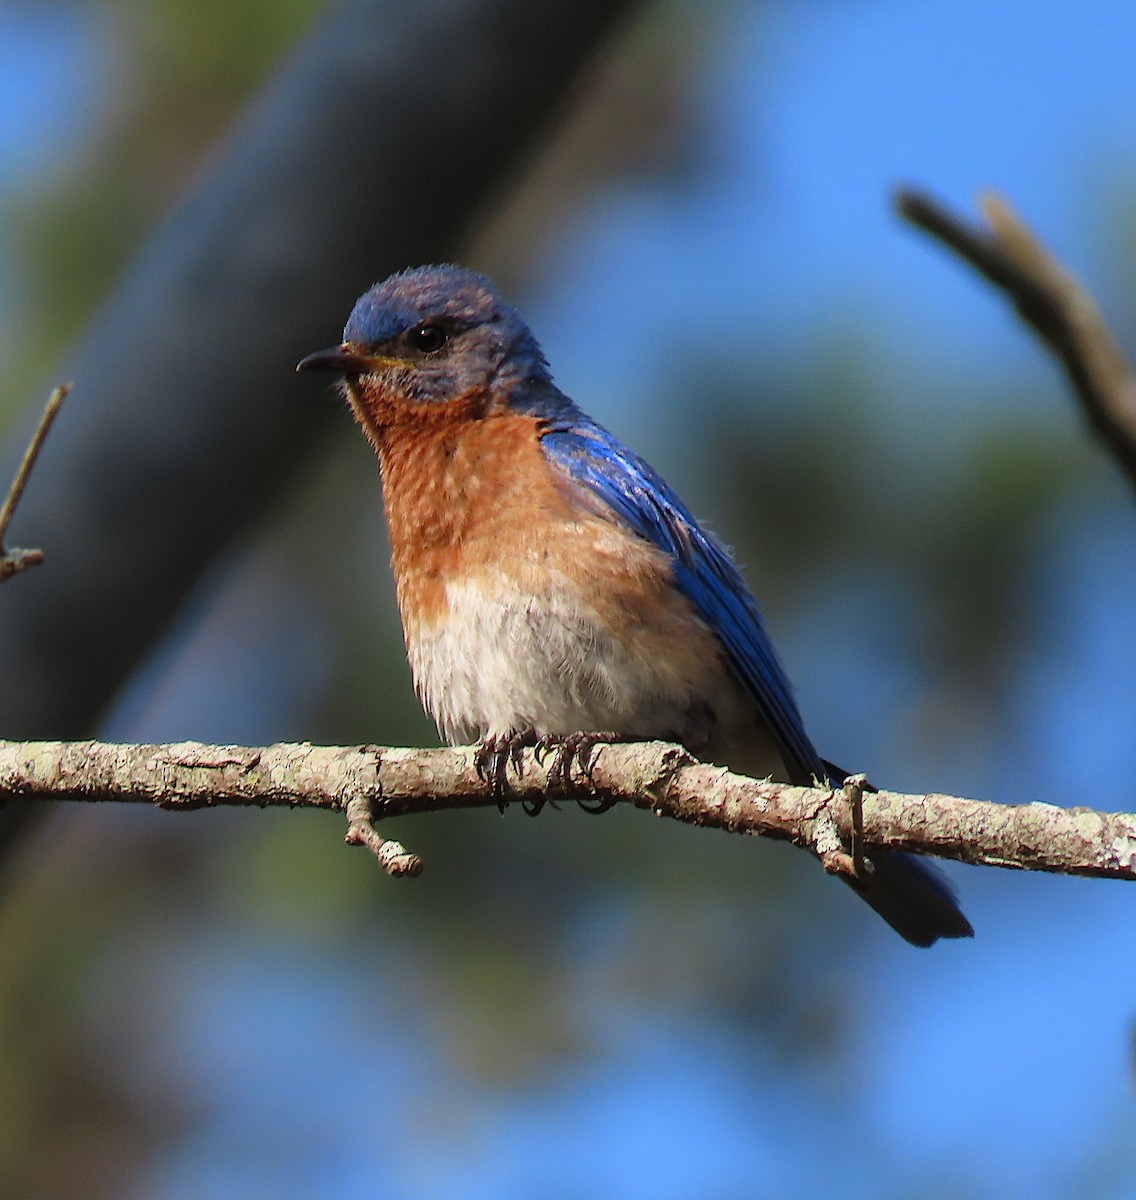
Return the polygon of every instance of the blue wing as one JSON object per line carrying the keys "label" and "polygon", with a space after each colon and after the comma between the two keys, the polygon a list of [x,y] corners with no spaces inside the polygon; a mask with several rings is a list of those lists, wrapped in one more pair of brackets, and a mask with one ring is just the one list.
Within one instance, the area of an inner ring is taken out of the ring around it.
{"label": "blue wing", "polygon": [[723,547],[702,528],[659,474],[600,425],[576,410],[546,423],[541,444],[549,459],[578,483],[588,488],[638,534],[672,556],[676,583],[724,645],[730,666],[777,737],[790,764],[807,776],[825,777],[827,770],[807,735],[787,677],[775,653],[754,600],[739,571]]}

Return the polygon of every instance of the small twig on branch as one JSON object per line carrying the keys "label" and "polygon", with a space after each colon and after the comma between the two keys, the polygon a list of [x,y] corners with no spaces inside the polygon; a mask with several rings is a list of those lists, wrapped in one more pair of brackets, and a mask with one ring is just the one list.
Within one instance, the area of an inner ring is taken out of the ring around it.
{"label": "small twig on branch", "polygon": [[47,435],[63,401],[70,392],[72,384],[65,384],[54,389],[46,403],[38,424],[7,494],[0,508],[0,582],[31,567],[42,563],[44,557],[42,549],[17,549],[5,550],[4,543],[10,523]]}
{"label": "small twig on branch", "polygon": [[[857,780],[849,789],[807,788],[750,779],[692,759],[682,748],[662,743],[600,744],[577,794],[623,803],[686,823],[789,840],[823,857],[832,854],[834,830],[850,859],[868,846],[933,855],[974,864],[1136,880],[1136,816],[1036,804],[1013,806],[934,794],[916,795],[864,790]],[[414,875],[422,862],[374,830],[377,820],[454,808],[497,806],[498,798],[478,773],[474,748],[425,750],[280,744],[261,748],[220,747],[189,743],[162,745],[0,741],[0,798],[138,802],[184,810],[223,806],[320,807],[347,815],[348,841],[367,845],[390,873]],[[510,799],[527,800],[546,795],[548,766],[525,750],[520,775],[509,775]]]}
{"label": "small twig on branch", "polygon": [[381,838],[374,826],[375,818],[371,798],[365,794],[353,798],[346,803],[345,812],[348,822],[348,829],[344,839],[348,844],[363,845],[369,849],[386,872],[393,877],[416,877],[422,873],[423,863],[418,855],[406,851],[400,842]]}
{"label": "small twig on branch", "polygon": [[990,192],[979,199],[988,228],[969,223],[926,194],[903,188],[896,195],[896,206],[902,216],[949,247],[1008,295],[1022,318],[1061,361],[1090,422],[1124,470],[1136,490],[1136,373],[1125,357],[1089,293],[1062,266],[1039,241],[1006,199]]}

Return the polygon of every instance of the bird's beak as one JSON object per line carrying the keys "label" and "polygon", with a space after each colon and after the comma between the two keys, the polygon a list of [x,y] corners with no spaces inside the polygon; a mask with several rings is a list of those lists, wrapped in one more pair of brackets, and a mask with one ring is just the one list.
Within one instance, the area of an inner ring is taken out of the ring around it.
{"label": "bird's beak", "polygon": [[335,372],[345,375],[361,374],[373,369],[376,360],[359,352],[357,348],[350,343],[343,343],[339,346],[313,353],[303,358],[296,366],[296,371],[322,370]]}

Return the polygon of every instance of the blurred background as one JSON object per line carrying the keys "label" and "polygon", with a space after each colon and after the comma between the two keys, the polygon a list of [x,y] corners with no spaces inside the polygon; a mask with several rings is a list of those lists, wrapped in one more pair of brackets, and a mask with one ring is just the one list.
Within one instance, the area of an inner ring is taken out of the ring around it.
{"label": "blurred background", "polygon": [[[950,867],[978,937],[916,952],[794,850],[646,820],[638,812],[444,813],[392,830],[428,862],[421,881],[392,883],[327,814],[269,811],[177,815],[106,808],[53,814],[8,862],[0,920],[0,1195],[18,1197],[816,1197],[1136,1197],[1136,891],[1123,885]],[[468,214],[414,243],[420,259],[451,257],[493,274],[535,328],[562,388],[655,464],[745,564],[822,753],[890,788],[1131,810],[1136,676],[1136,506],[1110,461],[1095,447],[1057,370],[984,284],[891,214],[894,185],[919,183],[964,209],[985,186],[1001,189],[1097,296],[1126,347],[1136,350],[1136,15],[1127,3],[659,0],[602,29]],[[47,565],[0,588],[0,627],[58,594],[51,637],[94,646],[104,622],[91,573],[34,515],[87,529],[83,469],[58,466],[106,427],[99,394],[84,396],[86,358],[140,253],[153,271],[232,169],[226,153],[277,100],[338,6],[313,0],[0,0],[0,431],[16,446],[49,385],[65,373],[77,383],[9,540],[47,548]],[[261,507],[224,498],[193,526],[205,548],[175,599],[149,605],[149,584],[121,575],[154,634],[114,668],[126,679],[112,699],[64,673],[50,676],[56,701],[91,694],[82,713],[20,723],[24,696],[8,676],[4,735],[95,733],[122,740],[435,744],[412,693],[388,574],[376,465],[332,393],[291,373],[298,357],[335,341],[357,292],[401,262],[364,227],[336,229],[354,275],[317,300],[304,282],[275,290],[304,323],[270,338],[256,380],[224,403],[315,414],[285,451],[271,448]],[[176,394],[160,328],[148,336],[150,401],[137,445],[191,417],[198,399]],[[144,476],[129,512],[161,513],[215,463],[188,445],[182,474]],[[316,198],[353,186],[396,197],[408,179],[313,169],[300,155],[287,173]],[[429,140],[435,114],[408,98],[406,108],[360,114],[359,155],[384,118]],[[156,521],[134,548],[183,537]],[[245,430],[237,447],[252,463],[261,435]],[[381,20],[354,31],[359,44],[384,37]],[[409,23],[436,14],[391,3]],[[206,329],[194,353],[215,365]]]}

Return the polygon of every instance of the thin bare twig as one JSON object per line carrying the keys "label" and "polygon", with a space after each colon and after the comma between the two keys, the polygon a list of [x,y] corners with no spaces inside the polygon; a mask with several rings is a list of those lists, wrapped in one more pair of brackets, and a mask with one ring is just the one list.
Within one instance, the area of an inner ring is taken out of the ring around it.
{"label": "thin bare twig", "polygon": [[[682,748],[664,743],[600,744],[577,794],[629,804],[685,823],[793,841],[839,867],[838,852],[851,859],[858,845],[933,855],[973,864],[1136,880],[1136,816],[1041,804],[1014,806],[934,794],[920,795],[864,790],[857,781],[850,789],[807,788],[750,779],[692,759]],[[499,800],[478,772],[474,748],[422,750],[369,747],[340,748],[288,743],[259,748],[205,746],[194,742],[163,745],[0,741],[0,802],[16,798],[138,802],[182,810],[234,805],[322,807],[348,816],[348,841],[367,845],[391,874],[417,874],[421,860],[375,833],[375,822],[393,817],[458,808],[495,806]],[[509,800],[521,801],[547,795],[549,766],[525,750],[519,775],[510,774]]]}
{"label": "thin bare twig", "polygon": [[35,565],[42,563],[44,556],[42,550],[14,548],[6,551],[4,545],[8,528],[44,442],[63,401],[72,389],[71,383],[55,387],[46,403],[38,424],[7,494],[0,508],[0,582]]}
{"label": "thin bare twig", "polygon": [[1136,488],[1136,373],[1125,357],[1089,293],[1075,280],[1041,243],[1006,199],[989,192],[979,199],[987,227],[967,222],[925,193],[904,188],[897,193],[896,204],[901,216],[942,242],[1007,294],[1022,318],[1060,360],[1090,422]]}
{"label": "thin bare twig", "polygon": [[383,838],[374,827],[375,818],[371,797],[367,795],[359,795],[346,802],[345,811],[349,827],[344,840],[349,844],[365,846],[370,850],[384,870],[393,877],[416,877],[422,873],[423,863],[419,856],[409,852],[397,841]]}

